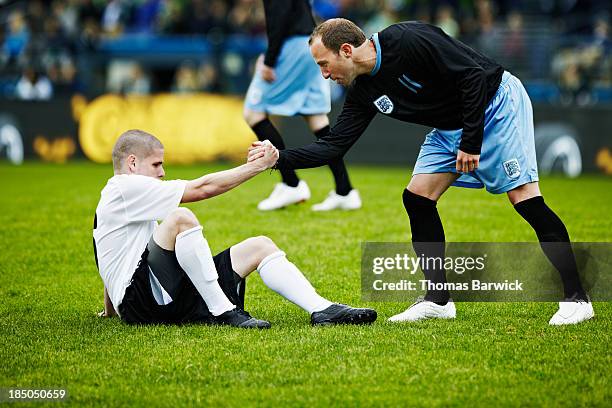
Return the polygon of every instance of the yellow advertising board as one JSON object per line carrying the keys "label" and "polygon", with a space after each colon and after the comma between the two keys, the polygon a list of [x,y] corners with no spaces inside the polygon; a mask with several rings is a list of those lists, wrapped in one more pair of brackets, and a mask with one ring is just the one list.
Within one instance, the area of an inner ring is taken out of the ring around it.
{"label": "yellow advertising board", "polygon": [[165,147],[165,160],[170,163],[188,164],[189,163],[224,159],[240,161],[245,159],[249,145],[257,139],[242,117],[243,100],[237,98],[206,94],[179,95],[169,94],[161,94],[152,96],[131,96],[105,95],[97,98],[85,106],[73,106],[73,111],[78,111],[80,145],[86,156],[93,161],[101,163],[110,162],[113,145],[120,134],[127,130],[137,128],[148,132],[159,138]]}

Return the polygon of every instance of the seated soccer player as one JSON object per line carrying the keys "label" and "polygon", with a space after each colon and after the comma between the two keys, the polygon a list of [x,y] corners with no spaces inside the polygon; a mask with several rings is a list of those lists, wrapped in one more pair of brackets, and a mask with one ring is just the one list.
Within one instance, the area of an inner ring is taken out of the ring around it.
{"label": "seated soccer player", "polygon": [[120,136],[113,149],[114,176],[109,179],[101,194],[94,221],[94,250],[99,271],[104,284],[105,316],[119,315],[126,323],[197,323],[220,324],[246,328],[270,328],[270,323],[254,318],[244,311],[245,279],[255,268],[267,286],[309,313],[312,325],[351,324],[372,323],[377,317],[375,310],[354,308],[332,302],[320,296],[300,271],[269,238],[262,236],[249,238],[226,249],[213,257],[196,216],[187,208],[179,207],[179,203],[199,201],[224,193],[272,166],[278,158],[278,152],[269,142],[263,151],[250,162],[229,170],[209,174],[193,180],[161,181],[165,174],[163,167],[164,147],[157,138],[141,130],[129,130]]}

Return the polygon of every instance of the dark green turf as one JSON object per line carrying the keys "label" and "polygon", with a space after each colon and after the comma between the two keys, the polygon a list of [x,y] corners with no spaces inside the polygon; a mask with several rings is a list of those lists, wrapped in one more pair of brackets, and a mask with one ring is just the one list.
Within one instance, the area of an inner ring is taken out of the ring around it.
{"label": "dark green turf", "polygon": [[[128,327],[116,319],[100,319],[94,315],[102,306],[102,284],[96,270],[91,249],[91,223],[100,190],[111,175],[110,167],[78,162],[67,166],[29,163],[17,168],[0,163],[0,387],[67,387],[72,405],[229,406],[316,406],[542,406],[611,406],[610,357],[611,304],[597,302],[595,320],[573,327],[549,327],[547,323],[557,306],[553,303],[459,304],[457,321],[434,321],[393,326],[384,320],[407,307],[405,303],[372,303],[379,312],[379,321],[370,327],[310,328],[307,314],[266,289],[256,273],[249,279],[246,307],[253,315],[272,321],[273,329],[263,332],[214,327]],[[272,238],[305,273],[322,295],[342,302],[360,305],[360,245],[362,241],[404,241],[409,239],[408,221],[401,202],[401,193],[411,174],[406,168],[351,167],[351,175],[365,202],[362,211],[313,214],[305,204],[274,213],[258,213],[255,204],[269,193],[278,176],[267,172],[224,196],[189,205],[201,221],[215,252],[250,236],[263,234]],[[479,191],[452,188],[439,204],[448,241],[535,241],[533,231],[514,211],[505,197]],[[545,177],[541,187],[549,205],[559,213],[575,241],[612,241],[612,179],[596,175],[572,180]],[[326,168],[301,172],[312,188],[314,203],[324,198],[332,184]],[[166,169],[169,178],[191,178],[223,168],[219,166],[170,167]]]}

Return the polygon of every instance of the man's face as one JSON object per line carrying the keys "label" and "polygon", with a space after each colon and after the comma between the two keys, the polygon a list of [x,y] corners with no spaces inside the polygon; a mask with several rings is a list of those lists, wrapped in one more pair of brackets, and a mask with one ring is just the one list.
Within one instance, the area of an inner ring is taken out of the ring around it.
{"label": "man's face", "polygon": [[315,62],[319,65],[322,75],[325,79],[330,78],[337,83],[344,86],[349,86],[356,77],[355,66],[352,57],[352,47],[348,44],[344,44],[340,47],[339,54],[325,47],[321,41],[321,37],[315,37],[310,46],[310,50]]}
{"label": "man's face", "polygon": [[131,173],[161,179],[166,175],[163,167],[164,149],[156,149],[147,157],[143,158],[139,158],[134,155],[128,156],[128,165]]}

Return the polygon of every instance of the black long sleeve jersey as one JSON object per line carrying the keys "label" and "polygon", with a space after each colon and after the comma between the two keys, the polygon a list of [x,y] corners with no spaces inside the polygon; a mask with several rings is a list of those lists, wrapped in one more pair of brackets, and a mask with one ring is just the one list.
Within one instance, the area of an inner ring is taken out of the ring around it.
{"label": "black long sleeve jersey", "polygon": [[343,156],[362,134],[377,113],[382,113],[399,120],[447,130],[463,128],[460,150],[472,154],[480,154],[484,128],[484,114],[488,103],[496,93],[504,70],[502,66],[464,44],[448,36],[437,27],[418,22],[403,22],[390,26],[372,37],[377,53],[376,63],[372,73],[358,76],[348,90],[343,109],[328,135],[309,145],[299,148],[281,151],[276,168],[305,168],[322,166],[335,158]]}
{"label": "black long sleeve jersey", "polygon": [[312,14],[309,0],[264,0],[264,7],[266,22],[266,28],[268,40],[268,45],[264,61],[265,65],[273,67],[275,66],[283,44],[286,39],[292,36],[303,35],[310,35],[315,27],[315,23]]}

